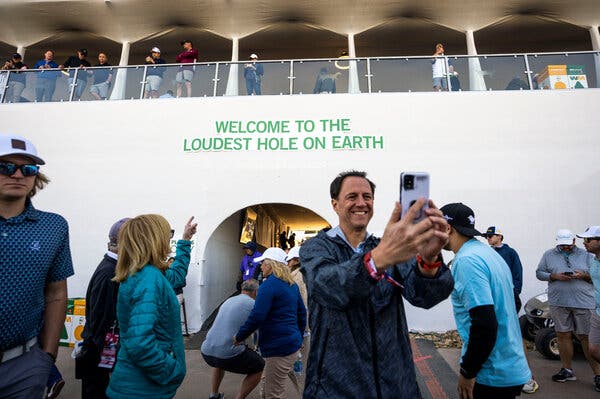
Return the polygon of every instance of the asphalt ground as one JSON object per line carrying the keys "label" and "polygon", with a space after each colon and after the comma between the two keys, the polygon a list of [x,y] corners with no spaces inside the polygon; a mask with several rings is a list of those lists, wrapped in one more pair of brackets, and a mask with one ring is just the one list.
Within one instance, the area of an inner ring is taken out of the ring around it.
{"label": "asphalt ground", "polygon": [[[457,399],[456,386],[460,349],[436,349],[431,341],[420,339],[412,340],[413,353],[418,382],[424,399]],[[573,366],[578,381],[562,383],[553,382],[550,377],[560,369],[560,362],[546,359],[537,352],[530,352],[528,357],[532,371],[540,386],[539,391],[532,395],[522,394],[521,398],[566,399],[577,399],[600,398],[600,392],[595,392],[593,384],[593,374],[585,359],[581,353],[576,353]],[[204,362],[198,349],[202,336],[198,335],[186,341],[188,348],[186,352],[187,375],[177,394],[177,399],[197,399],[208,398],[210,391],[211,368]],[[62,373],[66,383],[59,397],[63,399],[77,399],[81,397],[81,382],[74,379],[74,362],[71,356],[72,348],[60,347],[57,365]],[[221,388],[226,398],[233,399],[243,376],[226,373]],[[289,380],[286,392],[288,398],[294,399],[299,397]],[[249,399],[259,399],[258,387],[250,394]]]}

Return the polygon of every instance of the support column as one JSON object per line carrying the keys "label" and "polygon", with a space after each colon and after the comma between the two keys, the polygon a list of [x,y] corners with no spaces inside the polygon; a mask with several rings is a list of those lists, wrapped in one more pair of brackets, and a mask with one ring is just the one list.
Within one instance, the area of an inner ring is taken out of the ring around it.
{"label": "support column", "polygon": [[225,95],[230,96],[235,96],[239,95],[239,84],[238,80],[239,74],[239,64],[235,63],[235,62],[239,61],[239,39],[236,37],[232,39],[232,54],[231,58],[232,64],[230,64],[229,74],[226,88]]}
{"label": "support column", "polygon": [[[589,30],[591,38],[592,46],[593,50],[600,53],[600,34],[598,25],[593,25]],[[600,54],[594,54],[594,58],[596,73],[596,88],[600,87]]]}
{"label": "support column", "polygon": [[[469,90],[474,91],[485,91],[486,87],[480,62],[478,58],[468,58],[469,77],[470,85]],[[473,30],[467,30],[466,34],[467,52],[469,56],[477,56],[477,52],[474,39],[474,34]]]}
{"label": "support column", "polygon": [[[125,98],[125,94],[127,75],[127,69],[118,69],[115,75],[114,83],[112,92],[110,96],[110,100],[120,100]],[[130,49],[130,43],[126,41],[122,43],[122,50],[120,59],[119,66],[128,66],[128,61]]]}
{"label": "support column", "polygon": [[25,46],[21,45],[20,44],[17,48],[16,52],[21,55],[23,63],[25,60],[25,54],[26,50]]}
{"label": "support column", "polygon": [[[357,61],[349,61],[348,89],[348,93],[360,93],[359,80],[358,76]],[[354,34],[348,34],[348,49],[350,58],[355,58],[356,56],[354,37]]]}

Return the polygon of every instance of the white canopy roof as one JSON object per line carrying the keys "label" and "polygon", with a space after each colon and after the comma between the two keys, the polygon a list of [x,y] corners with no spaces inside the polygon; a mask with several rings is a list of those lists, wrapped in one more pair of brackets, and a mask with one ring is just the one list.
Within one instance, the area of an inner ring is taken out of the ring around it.
{"label": "white canopy roof", "polygon": [[[325,1],[303,0],[287,1],[265,0],[180,0],[169,2],[162,0],[2,0],[0,4],[0,41],[15,47],[28,47],[66,32],[81,33],[108,39],[118,43],[127,42],[134,43],[167,34],[175,29],[197,30],[229,39],[247,37],[257,32],[284,25],[291,25],[330,31],[343,37],[350,33],[357,34],[379,26],[391,23],[446,27],[457,32],[476,31],[494,24],[501,25],[507,21],[529,18],[545,21],[561,21],[587,29],[600,24],[600,0],[464,0],[458,1],[436,0],[329,0]],[[513,36],[503,38],[513,42],[521,38]]]}

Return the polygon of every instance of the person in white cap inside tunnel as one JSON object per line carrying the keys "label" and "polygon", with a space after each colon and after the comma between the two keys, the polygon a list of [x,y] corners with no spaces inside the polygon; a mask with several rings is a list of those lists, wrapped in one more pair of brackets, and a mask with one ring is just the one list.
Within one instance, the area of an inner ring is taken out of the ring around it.
{"label": "person in white cap inside tunnel", "polygon": [[306,325],[306,310],[298,288],[291,276],[286,260],[287,255],[281,248],[271,247],[266,250],[262,256],[254,260],[260,262],[264,280],[258,292],[254,306],[248,318],[244,324],[233,338],[234,345],[239,345],[255,331],[259,330],[259,346],[261,354],[266,358],[263,376],[265,398],[282,398],[285,394],[285,382],[299,354]]}

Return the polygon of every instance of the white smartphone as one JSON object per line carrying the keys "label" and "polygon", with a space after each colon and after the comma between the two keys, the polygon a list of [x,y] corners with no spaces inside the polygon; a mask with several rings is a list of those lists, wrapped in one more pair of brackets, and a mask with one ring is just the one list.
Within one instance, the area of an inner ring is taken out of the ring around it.
{"label": "white smartphone", "polygon": [[427,201],[416,218],[414,219],[414,223],[421,221],[425,216],[424,210],[428,208],[429,192],[429,182],[430,180],[428,172],[402,172],[400,176],[400,201],[402,208],[402,212],[401,217],[404,217],[409,208],[420,198],[425,198]]}

